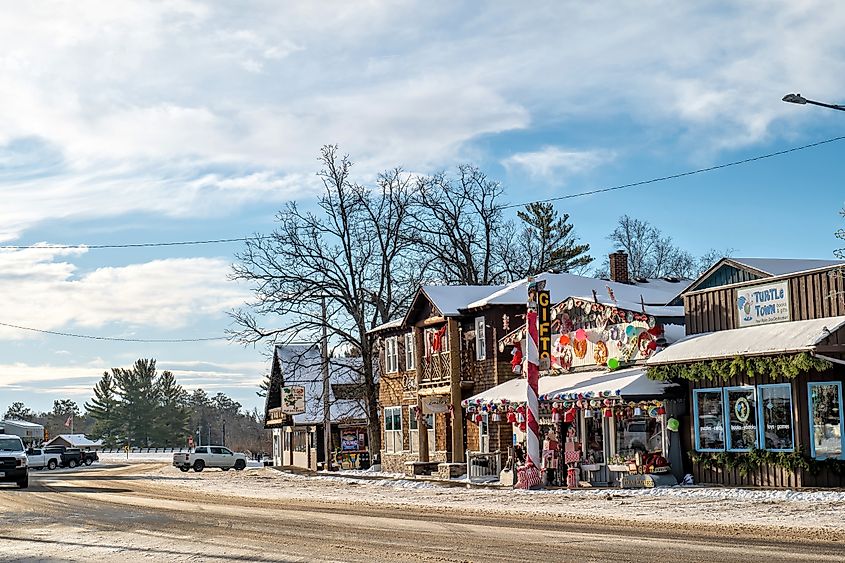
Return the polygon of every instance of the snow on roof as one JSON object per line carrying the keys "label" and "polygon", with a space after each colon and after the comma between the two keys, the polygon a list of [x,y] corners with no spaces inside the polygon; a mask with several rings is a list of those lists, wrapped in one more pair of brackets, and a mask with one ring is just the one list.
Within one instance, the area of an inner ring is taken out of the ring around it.
{"label": "snow on roof", "polygon": [[[313,423],[321,423],[323,419],[323,388],[321,355],[317,345],[287,345],[276,347],[276,353],[282,372],[284,386],[301,386],[305,388],[305,401],[306,413],[294,415],[294,422],[298,424]],[[329,358],[329,381],[333,384],[353,384],[361,382],[359,370],[362,364],[361,358]],[[364,400],[348,400],[336,399],[330,385],[330,419],[335,422],[353,419],[365,419]]]}
{"label": "snow on roof", "polygon": [[[661,396],[666,388],[674,385],[650,380],[646,376],[645,368],[638,367],[613,371],[601,370],[568,373],[561,375],[539,377],[538,393],[542,400],[556,399],[568,394],[589,393],[597,394],[607,392],[614,396],[628,397],[651,396]],[[506,382],[480,393],[463,401],[462,405],[510,402],[522,403],[526,401],[526,378],[518,378]]]}
{"label": "snow on roof", "polygon": [[7,419],[3,420],[0,420],[0,426],[11,424],[24,428],[43,429],[43,426],[39,424],[23,420],[17,419]]}
{"label": "snow on roof", "polygon": [[[670,303],[680,290],[682,284],[688,284],[687,279],[675,286],[660,284],[650,287],[650,282],[643,282],[632,284],[626,284],[595,278],[565,273],[544,273],[534,279],[546,281],[545,289],[550,291],[552,301],[557,303],[571,297],[593,301],[593,291],[595,290],[598,301],[605,304],[614,304],[606,287],[611,287],[618,306],[630,310],[641,310],[641,301],[647,305],[662,306]],[[526,303],[528,280],[521,280],[512,283],[469,304],[467,308],[471,309],[491,305],[508,305]],[[659,312],[651,312],[652,315],[665,316],[683,316],[682,308],[671,307]]]}
{"label": "snow on roof", "polygon": [[778,276],[835,266],[840,265],[845,265],[845,260],[809,259],[769,258],[737,258],[731,257],[729,260],[748,267],[774,276]]}
{"label": "snow on roof", "polygon": [[714,359],[730,358],[738,356],[780,354],[810,351],[829,336],[833,332],[845,326],[845,316],[841,316],[763,325],[706,333],[690,335],[652,356],[645,364],[656,365],[691,362]]}
{"label": "snow on roof", "polygon": [[404,318],[397,318],[377,326],[367,331],[368,334],[372,334],[384,330],[401,327],[403,323]]}
{"label": "snow on roof", "polygon": [[77,447],[81,448],[88,447],[99,447],[103,445],[102,440],[93,441],[87,438],[87,436],[83,434],[63,434],[54,437],[45,444],[45,446],[51,445],[58,440],[61,439],[67,442],[73,447]]}
{"label": "snow on roof", "polygon": [[462,309],[469,308],[474,301],[485,298],[491,294],[498,291],[507,286],[495,285],[472,286],[468,285],[445,285],[441,286],[425,285],[420,288],[443,316],[459,316]]}

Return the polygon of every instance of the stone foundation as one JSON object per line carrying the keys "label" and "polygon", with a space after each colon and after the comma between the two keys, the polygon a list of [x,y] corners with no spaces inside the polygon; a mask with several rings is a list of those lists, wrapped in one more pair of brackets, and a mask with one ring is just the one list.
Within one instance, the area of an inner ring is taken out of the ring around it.
{"label": "stone foundation", "polygon": [[[391,453],[381,450],[381,463],[382,471],[394,473],[405,473],[406,470],[405,463],[419,461],[419,454],[410,452]],[[446,462],[446,452],[434,452],[429,455],[430,462]]]}

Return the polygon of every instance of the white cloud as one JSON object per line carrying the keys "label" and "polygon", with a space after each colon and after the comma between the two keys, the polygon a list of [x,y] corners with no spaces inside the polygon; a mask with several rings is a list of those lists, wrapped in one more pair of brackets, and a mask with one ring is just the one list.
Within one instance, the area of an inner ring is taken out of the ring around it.
{"label": "white cloud", "polygon": [[560,183],[564,182],[567,174],[575,174],[588,171],[612,159],[613,155],[606,151],[591,151],[567,150],[554,146],[547,146],[537,151],[517,153],[503,160],[502,164],[507,168],[520,168],[526,171],[529,175]]}
{"label": "white cloud", "polygon": [[[1,322],[46,330],[67,330],[68,326],[83,328],[100,328],[111,324],[119,327],[120,334],[109,336],[134,336],[137,327],[173,330],[207,319],[224,319],[226,312],[243,303],[248,293],[227,278],[230,266],[228,261],[217,258],[181,258],[165,259],[119,267],[101,267],[89,272],[79,273],[74,265],[60,259],[69,254],[79,254],[85,250],[30,249],[21,251],[0,250],[0,308],[3,312]],[[0,339],[32,338],[38,334],[2,327]]]}

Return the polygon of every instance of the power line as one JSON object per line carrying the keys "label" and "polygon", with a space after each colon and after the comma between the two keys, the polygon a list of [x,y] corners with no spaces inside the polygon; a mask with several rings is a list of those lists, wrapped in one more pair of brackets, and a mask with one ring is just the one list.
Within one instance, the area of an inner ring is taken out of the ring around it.
{"label": "power line", "polygon": [[534,203],[544,203],[597,194],[612,191],[641,186],[694,175],[740,165],[749,163],[815,147],[845,139],[844,135],[804,145],[753,157],[694,170],[610,187],[601,188],[583,192],[527,202],[502,206],[502,209],[520,207]]}
{"label": "power line", "polygon": [[131,248],[154,247],[176,246],[199,245],[229,243],[247,241],[246,237],[241,238],[221,239],[190,241],[163,242],[149,243],[111,244],[93,245],[84,244],[70,245],[21,245],[17,246],[13,245],[1,245],[0,249],[18,250],[31,249],[114,249]]}
{"label": "power line", "polygon": [[139,339],[112,337],[99,336],[79,334],[46,330],[0,322],[1,326],[22,330],[59,336],[102,341],[130,342],[141,343],[183,343],[228,340],[227,337],[184,338],[180,339]]}

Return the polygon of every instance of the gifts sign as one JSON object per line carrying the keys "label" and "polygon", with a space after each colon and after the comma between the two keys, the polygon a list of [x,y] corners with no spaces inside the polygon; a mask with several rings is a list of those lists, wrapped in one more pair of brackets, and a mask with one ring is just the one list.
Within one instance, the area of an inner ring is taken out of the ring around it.
{"label": "gifts sign", "polygon": [[550,293],[548,290],[539,290],[537,294],[538,337],[539,366],[539,370],[544,371],[548,371],[551,367],[551,341],[552,337],[551,324],[551,316]]}
{"label": "gifts sign", "polygon": [[301,414],[305,412],[305,388],[300,386],[293,386],[289,387],[281,387],[281,408],[283,413],[289,415]]}

